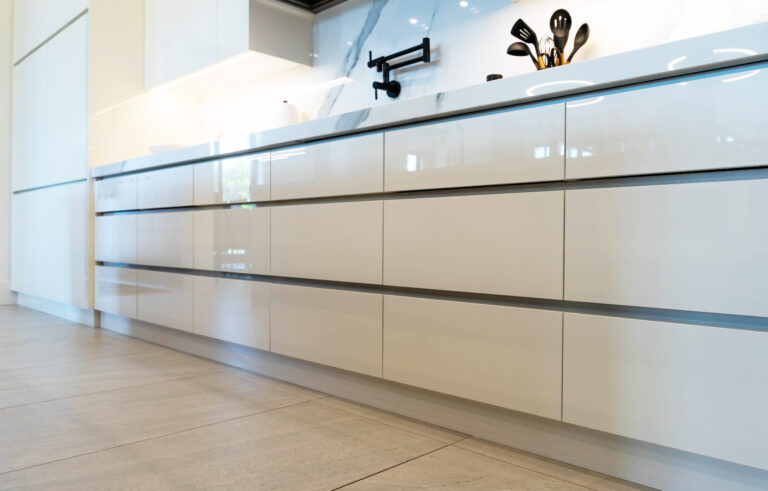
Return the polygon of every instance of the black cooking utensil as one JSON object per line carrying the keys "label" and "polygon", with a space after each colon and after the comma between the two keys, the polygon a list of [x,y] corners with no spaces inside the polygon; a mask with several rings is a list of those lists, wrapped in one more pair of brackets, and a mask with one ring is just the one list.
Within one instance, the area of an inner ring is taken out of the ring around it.
{"label": "black cooking utensil", "polygon": [[534,31],[521,19],[519,19],[513,26],[511,30],[512,35],[526,43],[533,44],[540,67],[542,66],[542,56],[539,50],[538,39]]}
{"label": "black cooking utensil", "polygon": [[520,42],[513,42],[507,49],[507,54],[514,56],[530,56],[533,62],[537,69],[541,69],[538,61],[531,52],[530,48],[527,44]]}
{"label": "black cooking utensil", "polygon": [[572,23],[572,19],[569,13],[564,9],[557,9],[552,15],[550,19],[550,28],[554,35],[554,40],[555,46],[559,52],[560,56],[560,64],[562,64],[564,50],[568,39],[570,30]]}
{"label": "black cooking utensil", "polygon": [[574,45],[573,50],[567,59],[566,63],[570,63],[572,59],[576,53],[587,41],[589,37],[590,32],[588,24],[585,23],[580,26],[574,38]]}

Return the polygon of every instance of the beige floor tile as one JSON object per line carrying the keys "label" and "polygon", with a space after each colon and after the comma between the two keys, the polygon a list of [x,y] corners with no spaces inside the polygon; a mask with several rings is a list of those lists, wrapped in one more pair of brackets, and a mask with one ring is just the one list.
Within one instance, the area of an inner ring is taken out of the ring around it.
{"label": "beige floor tile", "polygon": [[0,473],[87,453],[214,423],[300,402],[302,398],[269,385],[250,382],[224,374],[214,374],[141,386],[0,410],[0,433],[2,440],[0,447]]}
{"label": "beige floor tile", "polygon": [[0,408],[15,406],[76,396],[205,374],[213,372],[216,367],[212,364],[190,357],[177,354],[169,350],[164,352],[160,350],[141,354],[80,361],[55,365],[14,370],[0,371]]}
{"label": "beige floor tile", "polygon": [[50,490],[54,489],[103,490],[132,489],[138,490],[241,489],[272,489],[287,490],[322,489],[329,490],[398,464],[440,447],[439,442],[312,402],[302,404],[113,449],[0,476],[0,488],[5,490],[18,489]]}
{"label": "beige floor tile", "polygon": [[29,323],[12,326],[0,327],[0,349],[26,345],[25,344],[77,338],[87,338],[97,336],[111,335],[104,331],[85,326],[70,324],[60,324],[49,322],[42,322],[36,321],[33,323]]}
{"label": "beige floor tile", "polygon": [[262,384],[271,385],[278,389],[295,394],[307,400],[311,400],[328,397],[325,393],[320,392],[293,384],[237,368],[221,365],[225,372],[231,375],[247,381],[253,381]]}
{"label": "beige floor tile", "polygon": [[348,486],[344,490],[430,490],[434,489],[471,491],[477,490],[554,491],[574,490],[585,491],[583,487],[526,469],[515,466],[459,448],[453,446],[447,447]]}
{"label": "beige floor tile", "polygon": [[467,437],[467,435],[399,416],[395,414],[355,403],[334,397],[329,396],[318,401],[318,403],[327,405],[353,414],[408,431],[445,443],[455,443]]}
{"label": "beige floor tile", "polygon": [[524,452],[515,450],[504,446],[476,439],[468,439],[457,444],[458,447],[491,457],[511,464],[529,469],[587,487],[596,491],[623,491],[650,490],[651,488],[646,487],[580,468]]}

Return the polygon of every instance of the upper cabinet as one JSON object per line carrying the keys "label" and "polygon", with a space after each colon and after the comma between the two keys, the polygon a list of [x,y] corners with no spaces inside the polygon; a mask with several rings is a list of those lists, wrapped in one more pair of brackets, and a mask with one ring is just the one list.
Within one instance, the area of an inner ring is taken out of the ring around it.
{"label": "upper cabinet", "polygon": [[310,65],[312,48],[312,14],[296,9],[273,0],[146,0],[145,51],[145,88],[147,89],[186,75],[235,56],[249,54],[237,60],[237,67],[247,66],[247,75],[265,76],[292,68],[299,64]]}
{"label": "upper cabinet", "polygon": [[14,0],[13,5],[14,16],[13,43],[13,62],[17,62],[74,19],[88,8],[88,0]]}

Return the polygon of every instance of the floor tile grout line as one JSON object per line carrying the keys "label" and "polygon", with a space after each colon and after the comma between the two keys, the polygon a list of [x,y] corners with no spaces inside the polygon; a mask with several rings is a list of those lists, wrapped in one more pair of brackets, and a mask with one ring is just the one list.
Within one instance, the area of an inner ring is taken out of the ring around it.
{"label": "floor tile grout line", "polygon": [[288,408],[311,402],[312,401],[299,401],[273,408],[263,410],[223,420],[205,424],[172,432],[123,443],[100,449],[76,455],[69,456],[20,468],[7,471],[0,471],[0,476],[35,468],[63,461],[79,458],[98,453],[149,441],[164,438],[199,429],[235,421],[253,416]]}
{"label": "floor tile grout line", "polygon": [[444,449],[451,446],[456,443],[452,443],[450,444],[445,444],[437,448],[421,454],[396,464],[380,470],[364,477],[354,480],[350,482],[334,488],[330,491],[336,491],[345,488],[354,484],[368,479],[372,477],[383,473],[408,463]]}

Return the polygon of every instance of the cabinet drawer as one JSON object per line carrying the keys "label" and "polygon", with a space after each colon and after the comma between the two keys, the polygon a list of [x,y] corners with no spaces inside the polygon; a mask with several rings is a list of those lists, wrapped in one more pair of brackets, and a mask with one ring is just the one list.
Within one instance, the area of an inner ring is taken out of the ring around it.
{"label": "cabinet drawer", "polygon": [[226,203],[235,203],[265,201],[270,199],[270,165],[269,154],[265,153],[201,163],[193,166],[194,178],[194,204],[199,205]]}
{"label": "cabinet drawer", "polygon": [[193,332],[194,277],[189,275],[142,270],[138,270],[138,319],[144,321],[171,328]]}
{"label": "cabinet drawer", "polygon": [[561,376],[562,312],[557,312],[472,303],[386,295],[384,299],[384,345],[383,378],[482,402],[559,420],[561,407]]}
{"label": "cabinet drawer", "polygon": [[270,325],[269,312],[270,284],[252,281],[218,278],[194,277],[194,332],[204,336],[265,350],[269,350]]}
{"label": "cabinet drawer", "polygon": [[125,268],[119,268],[100,266],[95,266],[95,309],[100,311],[136,319],[137,315],[137,270]]}
{"label": "cabinet drawer", "polygon": [[193,230],[194,225],[193,212],[170,212],[168,213],[148,213],[138,215],[138,263],[144,265],[150,265],[183,268],[194,268],[193,245],[194,241]]}
{"label": "cabinet drawer", "polygon": [[270,261],[269,255],[270,215],[269,208],[236,208],[220,210],[203,210],[194,212],[194,269],[200,269],[226,271],[238,273],[269,274]]}
{"label": "cabinet drawer", "polygon": [[127,176],[97,180],[94,182],[95,204],[95,212],[104,212],[126,210],[134,210],[138,208],[137,189],[137,175],[129,175]]}
{"label": "cabinet drawer", "polygon": [[385,202],[384,224],[384,283],[389,285],[530,297],[562,299],[563,213],[563,191],[558,191],[389,200]]}
{"label": "cabinet drawer", "polygon": [[768,333],[682,324],[565,313],[564,354],[563,418],[566,422],[768,470],[768,392],[765,387],[768,376]]}
{"label": "cabinet drawer", "polygon": [[560,103],[512,110],[486,115],[458,119],[387,132],[385,138],[385,190],[390,191],[559,180],[564,176],[563,142],[565,115],[564,104]]}
{"label": "cabinet drawer", "polygon": [[271,157],[272,196],[273,200],[326,196],[358,194],[381,192],[383,188],[383,135],[379,133],[370,135],[342,139],[272,152]]}
{"label": "cabinet drawer", "polygon": [[767,165],[768,143],[765,136],[768,131],[768,100],[764,95],[768,77],[765,64],[761,68],[732,71],[722,75],[699,78],[652,87],[607,94],[596,98],[575,101],[567,103],[567,152],[566,175],[568,179],[602,176],[672,172],[706,169]]}
{"label": "cabinet drawer", "polygon": [[110,215],[95,217],[95,261],[137,264],[137,215]]}
{"label": "cabinet drawer", "polygon": [[326,365],[379,377],[381,376],[382,336],[382,295],[338,290],[282,285],[273,285],[271,299],[271,348],[273,352]]}
{"label": "cabinet drawer", "polygon": [[193,165],[186,165],[138,174],[138,205],[140,209],[192,206],[193,202]]}
{"label": "cabinet drawer", "polygon": [[278,206],[272,208],[271,261],[271,271],[273,275],[369,283],[382,283],[382,201],[361,201],[356,202]]}
{"label": "cabinet drawer", "polygon": [[764,218],[764,210],[768,208],[768,179],[577,190],[569,190],[566,197],[565,296],[566,300],[744,315],[768,316],[768,304],[764,299],[768,288],[768,257],[765,246],[768,241],[768,223]]}

